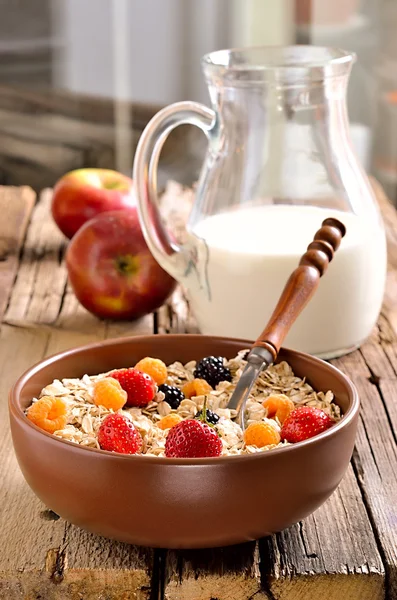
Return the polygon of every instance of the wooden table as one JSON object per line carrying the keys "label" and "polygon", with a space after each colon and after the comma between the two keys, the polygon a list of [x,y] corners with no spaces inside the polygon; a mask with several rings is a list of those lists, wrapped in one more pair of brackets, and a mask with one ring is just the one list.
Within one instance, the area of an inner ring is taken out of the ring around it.
{"label": "wooden table", "polygon": [[362,401],[362,409],[354,456],[343,482],[326,504],[303,522],[277,535],[241,546],[207,551],[155,551],[106,540],[87,533],[64,521],[40,503],[27,486],[18,468],[13,452],[8,423],[6,400],[8,389],[21,372],[45,356],[74,346],[113,337],[156,332],[189,331],[194,325],[181,293],[177,292],[167,306],[137,322],[124,324],[99,321],[81,308],[68,287],[63,259],[65,243],[49,217],[50,190],[43,191],[38,202],[30,188],[0,188],[0,317],[2,321],[0,336],[0,383],[2,395],[0,425],[1,460],[0,465],[0,598],[6,600],[156,600],[163,598],[175,600],[364,600],[397,599],[397,456],[396,443],[397,419],[397,215],[374,183],[387,226],[389,242],[390,268],[384,310],[371,338],[359,351],[334,361],[357,385]]}

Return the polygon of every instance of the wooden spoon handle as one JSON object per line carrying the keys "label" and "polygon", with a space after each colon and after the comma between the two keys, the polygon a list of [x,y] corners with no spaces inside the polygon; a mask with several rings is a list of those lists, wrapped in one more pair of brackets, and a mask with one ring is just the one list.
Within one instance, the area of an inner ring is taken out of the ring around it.
{"label": "wooden spoon handle", "polygon": [[341,242],[346,232],[345,226],[335,218],[328,218],[323,221],[322,226],[314,236],[314,241],[310,243],[305,253],[301,258],[298,266],[289,278],[282,293],[275,309],[266,327],[255,343],[253,347],[262,347],[269,351],[275,360],[283,341],[291,327],[318,287],[320,278],[326,270]]}

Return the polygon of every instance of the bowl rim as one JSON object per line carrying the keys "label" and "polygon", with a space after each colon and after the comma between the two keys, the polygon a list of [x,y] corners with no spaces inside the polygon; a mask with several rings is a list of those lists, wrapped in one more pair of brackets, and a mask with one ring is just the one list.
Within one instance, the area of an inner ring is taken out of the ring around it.
{"label": "bowl rim", "polygon": [[68,356],[105,346],[112,346],[116,344],[123,344],[153,337],[157,339],[169,339],[181,338],[192,341],[196,339],[205,337],[209,340],[238,342],[249,347],[253,344],[253,341],[238,338],[197,334],[150,334],[146,335],[130,336],[119,338],[113,338],[76,347],[53,354],[37,362],[23,373],[9,390],[9,411],[14,417],[30,427],[37,433],[45,436],[54,443],[61,443],[72,448],[77,452],[91,452],[98,456],[110,457],[115,460],[140,461],[144,460],[151,464],[194,466],[212,465],[221,463],[258,460],[267,457],[286,452],[291,452],[307,446],[314,445],[328,438],[334,437],[340,430],[349,425],[356,416],[359,410],[360,404],[358,392],[354,384],[340,369],[321,359],[309,354],[282,347],[279,351],[295,355],[315,364],[322,364],[334,375],[342,378],[352,398],[351,405],[340,421],[330,428],[315,436],[303,441],[283,446],[267,451],[250,454],[199,458],[169,458],[164,456],[138,455],[123,454],[105,450],[81,446],[73,442],[56,437],[52,434],[44,431],[29,420],[18,404],[17,399],[21,389],[29,379],[42,369]]}

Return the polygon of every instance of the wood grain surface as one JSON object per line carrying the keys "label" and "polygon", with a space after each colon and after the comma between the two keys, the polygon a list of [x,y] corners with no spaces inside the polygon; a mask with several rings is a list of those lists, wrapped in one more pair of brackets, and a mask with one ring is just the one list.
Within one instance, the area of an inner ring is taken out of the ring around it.
{"label": "wood grain surface", "polygon": [[29,187],[6,187],[0,186],[1,209],[3,216],[0,220],[0,320],[2,319],[12,287],[18,266],[19,258],[19,254],[28,222],[35,200],[35,193]]}
{"label": "wood grain surface", "polygon": [[[181,291],[177,290],[171,300],[154,314],[134,323],[110,323],[97,320],[80,306],[68,287],[63,258],[66,244],[49,217],[50,189],[42,192],[26,231],[27,218],[34,196],[25,190],[13,190],[22,210],[14,217],[12,235],[15,251],[3,304],[6,308],[0,332],[0,446],[2,460],[0,464],[0,599],[55,600],[233,600],[397,600],[396,574],[397,562],[396,533],[397,464],[396,457],[397,403],[397,334],[392,316],[397,309],[397,296],[391,291],[397,278],[397,217],[377,188],[388,231],[390,263],[385,309],[372,336],[361,349],[334,362],[357,384],[363,405],[356,447],[351,466],[339,488],[323,506],[303,522],[277,535],[235,547],[202,551],[174,551],[143,549],[99,538],[65,522],[40,503],[25,483],[14,458],[8,424],[6,397],[9,388],[21,372],[46,355],[74,346],[111,337],[157,332],[161,333],[195,331],[196,325]],[[3,213],[10,210],[9,190],[0,189],[0,206]],[[4,228],[0,222],[1,239],[12,227]]]}

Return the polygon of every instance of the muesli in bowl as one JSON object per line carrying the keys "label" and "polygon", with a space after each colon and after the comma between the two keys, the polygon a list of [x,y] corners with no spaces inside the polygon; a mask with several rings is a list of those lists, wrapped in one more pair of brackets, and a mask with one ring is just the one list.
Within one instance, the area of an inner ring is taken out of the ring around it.
{"label": "muesli in bowl", "polygon": [[235,420],[236,412],[226,407],[246,364],[247,350],[242,350],[232,359],[211,356],[185,364],[174,362],[167,366],[160,359],[147,357],[139,361],[134,367],[119,369],[96,375],[85,375],[80,379],[55,380],[44,388],[26,411],[26,417],[39,427],[59,438],[87,447],[127,454],[139,454],[143,456],[163,456],[171,458],[191,458],[225,456],[256,453],[308,439],[329,428],[342,417],[340,408],[334,401],[333,391],[316,392],[305,380],[295,375],[290,365],[284,361],[270,367],[261,373],[254,385],[246,405],[246,428],[244,432]]}

